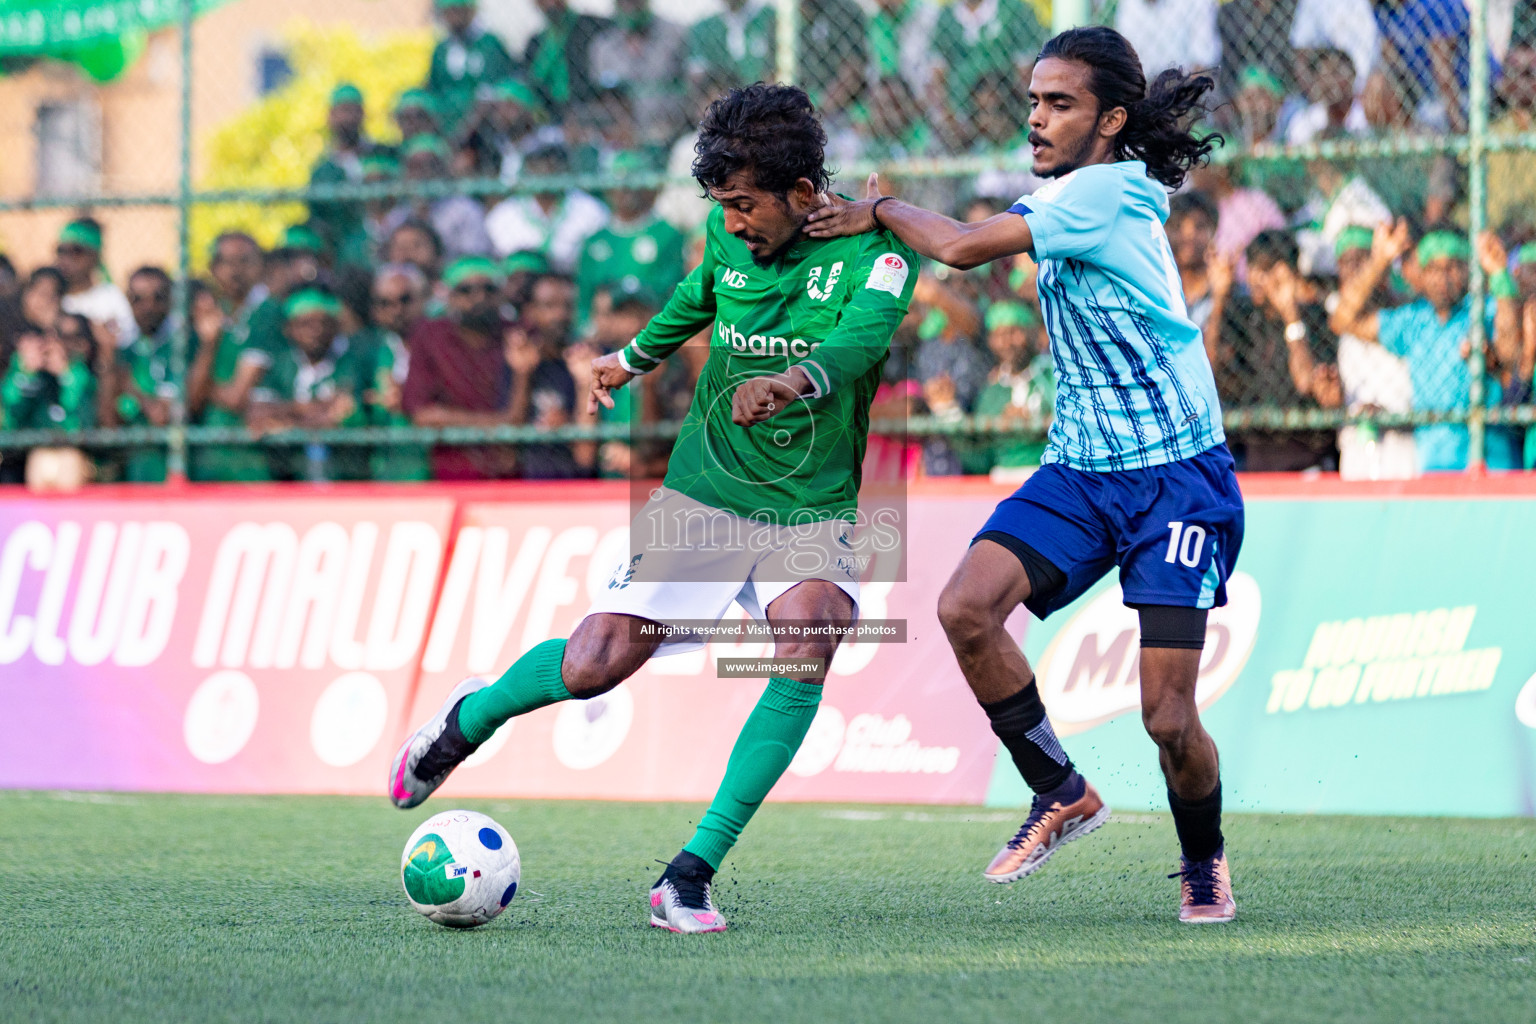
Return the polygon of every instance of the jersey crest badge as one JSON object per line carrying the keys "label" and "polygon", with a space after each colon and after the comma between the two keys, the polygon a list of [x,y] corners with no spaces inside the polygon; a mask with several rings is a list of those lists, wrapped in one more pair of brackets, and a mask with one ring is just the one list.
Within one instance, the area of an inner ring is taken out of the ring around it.
{"label": "jersey crest badge", "polygon": [[810,298],[817,301],[824,301],[832,296],[845,263],[839,261],[832,266],[828,274],[824,288],[818,288],[818,281],[824,268],[819,265],[810,271],[807,282],[807,291]]}

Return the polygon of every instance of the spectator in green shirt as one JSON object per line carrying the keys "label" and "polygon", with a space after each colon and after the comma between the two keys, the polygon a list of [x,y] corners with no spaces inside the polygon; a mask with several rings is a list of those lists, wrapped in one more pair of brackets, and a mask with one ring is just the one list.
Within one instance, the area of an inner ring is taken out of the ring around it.
{"label": "spectator in green shirt", "polygon": [[[437,284],[443,268],[445,256],[442,241],[431,224],[418,218],[408,218],[398,226],[388,231],[381,252],[383,263],[409,263],[416,266],[433,286]],[[428,316],[442,315],[442,304],[439,296],[430,296]]]}
{"label": "spectator in green shirt", "polygon": [[263,279],[266,268],[266,256],[261,247],[249,234],[239,231],[225,231],[215,239],[210,250],[209,272],[213,294],[231,322],[229,327],[243,339],[249,332],[251,316],[269,296],[269,289]]}
{"label": "spectator in green shirt", "polygon": [[687,47],[689,84],[696,98],[694,106],[699,107],[733,87],[775,79],[776,15],[772,5],[751,0],[725,0],[725,10],[700,20],[691,27]]}
{"label": "spectator in green shirt", "polygon": [[932,46],[941,8],[931,0],[876,0],[875,10],[869,21],[869,61],[868,80],[872,83],[890,76],[900,76],[906,81],[913,95],[925,99],[934,80],[937,62]]}
{"label": "spectator in green shirt", "polygon": [[[600,290],[590,337],[567,346],[563,356],[575,386],[577,401],[572,422],[576,425],[619,423],[633,425],[656,420],[656,404],[650,388],[655,382],[650,375],[637,378],[629,387],[613,392],[613,408],[597,405],[595,410],[587,399],[591,389],[592,360],[621,348],[637,335],[660,309],[663,301],[638,281],[628,280],[605,286]],[[613,440],[572,444],[571,449],[582,475],[595,475],[601,478],[639,478],[664,475],[668,443]]]}
{"label": "spectator in green shirt", "polygon": [[530,251],[517,251],[509,254],[502,262],[501,267],[504,277],[501,292],[503,315],[510,322],[515,321],[522,307],[527,304],[531,296],[532,286],[538,278],[549,273],[551,268],[547,259],[543,254]]}
{"label": "spectator in green shirt", "polygon": [[52,429],[77,430],[96,426],[96,385],[91,368],[92,337],[90,320],[80,314],[63,313],[46,330],[28,326],[18,338],[8,373],[0,384],[0,420],[6,429]]}
{"label": "spectator in green shirt", "polygon": [[[188,375],[188,401],[197,423],[218,427],[243,427],[252,392],[272,363],[272,350],[253,339],[250,332],[239,332],[212,292],[198,287],[190,299],[191,316],[198,347]],[[197,445],[190,454],[190,476],[194,481],[255,482],[271,479],[265,454],[258,446],[243,444]],[[262,307],[281,300],[266,299]]]}
{"label": "spectator in green shirt", "polygon": [[[592,300],[597,289],[629,281],[655,295],[668,297],[684,275],[684,237],[674,226],[657,216],[654,209],[658,188],[625,186],[610,189],[605,196],[612,215],[606,225],[590,236],[583,247],[576,271],[578,316],[584,323],[590,316]],[[635,153],[620,153],[613,158],[610,171],[618,180],[657,172]]]}
{"label": "spectator in green shirt", "polygon": [[548,117],[541,99],[532,87],[516,79],[509,79],[490,86],[482,92],[460,131],[460,150],[472,156],[476,175],[499,178],[509,184],[515,184],[521,171],[523,157],[540,146],[563,138],[559,128],[548,124]]}
{"label": "spectator in green shirt", "polygon": [[[1051,416],[1054,399],[1054,384],[1052,362],[1043,325],[1035,309],[1021,302],[995,302],[985,317],[988,349],[998,362],[972,407],[976,417],[994,417],[1006,425],[1037,423]],[[1043,427],[1038,437],[997,439],[976,446],[961,457],[967,473],[985,473],[996,467],[1037,466],[1046,444]]]}
{"label": "spectator in green shirt", "polygon": [[[317,429],[364,425],[363,393],[373,381],[369,353],[340,330],[343,314],[342,304],[335,295],[317,288],[304,288],[291,295],[284,303],[286,347],[275,354],[274,360],[258,387],[252,390],[248,421],[255,432],[264,433],[295,428]],[[368,453],[362,446],[309,443],[301,446],[286,445],[269,448],[268,457],[275,478],[285,480],[356,480],[368,477]]]}
{"label": "spectator in green shirt", "polygon": [[818,109],[827,117],[836,118],[845,114],[849,105],[862,91],[868,60],[868,39],[867,20],[860,6],[852,0],[800,0],[800,20],[798,36],[798,58],[802,83]]}
{"label": "spectator in green shirt", "polygon": [[[963,123],[975,110],[973,95],[984,77],[991,75],[1006,75],[1019,82],[1028,83],[1035,56],[1049,35],[1036,17],[1033,7],[1022,0],[955,0],[940,13],[933,42],[939,58],[938,76],[953,119]],[[1008,114],[1019,120],[1011,109]]]}
{"label": "spectator in green shirt", "polygon": [[443,128],[439,105],[433,94],[423,89],[408,89],[401,93],[394,111],[394,117],[401,141],[400,149],[412,139],[420,135],[439,135]]}
{"label": "spectator in green shirt", "polygon": [[[364,331],[372,335],[371,376],[363,395],[366,423],[376,426],[412,426],[401,405],[403,386],[410,367],[407,343],[415,327],[424,317],[429,285],[424,275],[413,264],[385,264],[375,273],[371,293],[371,316]],[[373,447],[370,456],[370,470],[373,480],[414,481],[430,479],[430,447],[421,445],[389,444]]]}
{"label": "spectator in green shirt", "polygon": [[[348,235],[337,240],[337,266],[359,268],[370,271],[377,258],[378,251],[386,238],[385,221],[394,204],[394,198],[383,197],[360,202],[361,217]],[[362,185],[376,185],[394,182],[400,178],[400,168],[398,160],[392,153],[378,148],[361,159]]]}
{"label": "spectator in green shirt", "polygon": [[243,335],[236,323],[230,325],[239,344],[256,348],[270,356],[285,347],[283,303],[292,292],[316,281],[330,262],[325,241],[307,225],[301,224],[287,228],[279,245],[268,254],[264,268],[267,296],[249,315]]}
{"label": "spectator in green shirt", "polygon": [[[137,333],[122,350],[117,363],[117,383],[114,409],[116,421],[123,426],[167,426],[171,420],[171,406],[178,392],[171,365],[175,324],[171,317],[171,279],[161,267],[145,266],[135,271],[127,280],[127,296],[134,315]],[[160,482],[166,478],[166,453],[163,444],[127,449],[124,470],[125,478],[131,482]]]}
{"label": "spectator in green shirt", "polygon": [[[97,391],[92,368],[92,326],[84,315],[64,313],[46,331],[27,324],[18,338],[9,371],[0,382],[0,428],[77,430],[97,425]],[[27,485],[34,490],[75,490],[94,476],[95,468],[88,457],[76,447],[33,447],[26,455],[24,472]]]}
{"label": "spectator in green shirt", "polygon": [[[311,185],[361,184],[364,177],[363,161],[374,149],[363,133],[364,111],[362,92],[354,84],[342,83],[332,91],[327,121],[329,146],[311,171]],[[363,206],[360,202],[339,200],[316,200],[309,204],[311,222],[315,224],[342,249],[347,247],[351,239],[363,231]]]}
{"label": "spectator in green shirt", "polygon": [[593,39],[611,24],[607,19],[573,11],[566,0],[534,0],[546,22],[545,27],[531,37],[524,54],[530,83],[539,91],[547,107],[561,117],[570,105],[587,103],[596,97],[597,76],[589,58]]}
{"label": "spectator in green shirt", "polygon": [[499,38],[476,23],[477,6],[474,0],[435,0],[436,12],[448,34],[436,44],[432,54],[426,88],[437,99],[445,130],[452,134],[473,105],[479,88],[510,78],[516,71],[515,63]]}

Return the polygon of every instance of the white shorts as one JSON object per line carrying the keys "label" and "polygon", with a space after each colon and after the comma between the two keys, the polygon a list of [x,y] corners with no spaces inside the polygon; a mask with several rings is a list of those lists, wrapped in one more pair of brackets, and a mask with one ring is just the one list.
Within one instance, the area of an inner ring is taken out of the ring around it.
{"label": "white shorts", "polygon": [[[762,523],[704,504],[668,487],[657,488],[630,526],[630,554],[616,568],[586,614],[624,614],[673,626],[718,624],[735,601],[754,619],[766,621],[765,610],[774,600],[800,582],[814,578],[837,584],[853,600],[855,621],[858,615],[859,571],[851,547],[853,524],[837,518],[786,527]],[[674,632],[655,653],[659,656],[683,653],[703,647],[712,637],[701,633]]]}

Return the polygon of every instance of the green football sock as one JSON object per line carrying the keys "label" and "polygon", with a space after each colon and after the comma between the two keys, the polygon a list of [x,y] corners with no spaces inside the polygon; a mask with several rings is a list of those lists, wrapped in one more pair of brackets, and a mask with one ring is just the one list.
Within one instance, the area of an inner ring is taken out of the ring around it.
{"label": "green football sock", "polygon": [[538,644],[523,655],[493,684],[466,696],[459,707],[459,727],[466,739],[477,744],[485,741],[507,720],[552,704],[573,699],[563,683],[561,672],[566,639],[551,639]]}
{"label": "green football sock", "polygon": [[745,826],[793,759],[814,719],[822,693],[822,686],[774,676],[747,720],[733,748],[721,786],[684,850],[698,856],[717,869]]}

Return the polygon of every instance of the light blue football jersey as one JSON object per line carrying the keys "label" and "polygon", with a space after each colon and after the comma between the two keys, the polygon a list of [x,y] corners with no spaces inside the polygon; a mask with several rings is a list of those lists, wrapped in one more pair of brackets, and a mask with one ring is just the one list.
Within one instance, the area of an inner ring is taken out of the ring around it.
{"label": "light blue football jersey", "polygon": [[1033,234],[1040,303],[1049,335],[1057,380],[1054,416],[1042,462],[1058,462],[1084,471],[1099,472],[1148,468],[1193,457],[1224,441],[1218,395],[1200,330],[1188,316],[1172,251],[1163,227],[1170,208],[1164,186],[1148,177],[1142,161],[1089,165],[1050,182],[1012,206],[1010,211],[1024,216]]}

